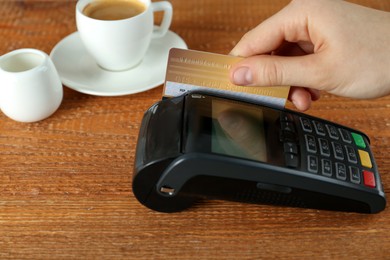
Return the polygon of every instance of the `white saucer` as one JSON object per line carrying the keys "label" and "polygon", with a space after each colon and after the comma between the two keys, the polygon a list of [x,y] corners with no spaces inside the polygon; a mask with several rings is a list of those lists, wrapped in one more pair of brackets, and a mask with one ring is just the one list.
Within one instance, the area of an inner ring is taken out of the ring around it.
{"label": "white saucer", "polygon": [[50,55],[60,76],[62,83],[68,87],[82,93],[101,96],[117,96],[137,93],[151,89],[163,84],[165,78],[167,62],[169,51],[173,47],[178,48],[187,49],[187,46],[183,39],[172,31],[168,31],[164,37],[152,41],[146,55],[140,65],[130,70],[118,72],[107,71],[100,68],[86,51],[77,31],[73,33],[63,39],[54,47]]}

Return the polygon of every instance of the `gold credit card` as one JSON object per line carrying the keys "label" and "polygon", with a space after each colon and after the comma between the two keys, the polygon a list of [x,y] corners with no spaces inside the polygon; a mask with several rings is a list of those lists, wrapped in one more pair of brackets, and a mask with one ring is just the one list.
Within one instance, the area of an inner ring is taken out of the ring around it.
{"label": "gold credit card", "polygon": [[287,99],[290,87],[286,86],[259,87],[253,86],[238,86],[231,83],[229,79],[229,68],[243,58],[231,56],[197,51],[174,48],[170,50],[163,93],[163,97],[168,97],[179,96],[186,92],[196,90],[200,90],[212,92],[224,92],[233,95],[279,107],[284,107]]}

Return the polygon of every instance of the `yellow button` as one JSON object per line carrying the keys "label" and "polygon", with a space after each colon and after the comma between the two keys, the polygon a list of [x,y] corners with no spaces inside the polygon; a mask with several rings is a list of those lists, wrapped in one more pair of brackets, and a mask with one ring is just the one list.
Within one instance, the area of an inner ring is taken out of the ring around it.
{"label": "yellow button", "polygon": [[362,150],[358,150],[358,151],[360,158],[360,159],[362,166],[369,168],[372,168],[372,165],[369,153],[365,151]]}

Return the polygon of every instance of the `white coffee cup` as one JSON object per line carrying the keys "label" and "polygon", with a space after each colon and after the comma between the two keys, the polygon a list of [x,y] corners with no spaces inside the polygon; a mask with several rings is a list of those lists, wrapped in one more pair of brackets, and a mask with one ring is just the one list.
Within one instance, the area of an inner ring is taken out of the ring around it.
{"label": "white coffee cup", "polygon": [[63,97],[63,89],[61,81],[52,61],[47,54],[39,50],[33,49],[19,49],[8,53],[0,57],[0,107],[3,113],[12,119],[22,122],[32,122],[39,121],[48,117],[54,113],[60,105]]}
{"label": "white coffee cup", "polygon": [[[135,16],[129,18],[117,20],[101,20],[92,18],[84,14],[83,11],[87,5],[101,0],[80,0],[76,6],[76,20],[77,26],[81,39],[90,55],[94,58],[98,65],[104,69],[112,71],[120,71],[129,69],[138,65],[142,60],[146,53],[152,38],[156,38],[163,37],[168,30],[172,19],[172,6],[168,1],[152,2],[149,0],[136,0],[145,4],[145,10],[141,13]],[[154,28],[154,12],[163,11],[164,15],[160,26]]]}

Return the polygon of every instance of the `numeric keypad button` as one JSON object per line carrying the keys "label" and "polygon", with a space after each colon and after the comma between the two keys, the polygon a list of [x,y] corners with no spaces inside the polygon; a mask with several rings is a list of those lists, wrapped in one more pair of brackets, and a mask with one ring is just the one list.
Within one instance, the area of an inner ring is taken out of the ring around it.
{"label": "numeric keypad button", "polygon": [[318,165],[318,158],[316,156],[310,155],[307,157],[308,167],[308,171],[312,173],[317,173],[318,171],[319,166]]}
{"label": "numeric keypad button", "polygon": [[332,142],[333,151],[334,155],[335,158],[340,160],[344,160],[344,157],[343,148],[341,144],[336,142]]}
{"label": "numeric keypad button", "polygon": [[361,180],[359,168],[353,166],[349,166],[349,168],[350,178],[353,183],[360,184]]}
{"label": "numeric keypad button", "polygon": [[317,134],[317,135],[324,136],[325,136],[326,132],[325,133],[325,128],[323,124],[321,122],[313,121],[314,127]]}
{"label": "numeric keypad button", "polygon": [[330,148],[328,140],[321,138],[319,138],[319,142],[320,152],[321,155],[329,157],[330,156],[330,152],[331,148]]}
{"label": "numeric keypad button", "polygon": [[347,145],[346,147],[345,145],[345,148],[347,156],[348,161],[355,164],[357,163],[357,156],[355,150],[352,146]]}
{"label": "numeric keypad button", "polygon": [[308,152],[315,153],[317,152],[317,148],[316,141],[315,137],[311,135],[305,135],[306,147],[306,149]]}
{"label": "numeric keypad button", "polygon": [[336,178],[342,180],[346,180],[347,176],[346,166],[344,164],[340,163],[337,163],[335,164]]}
{"label": "numeric keypad button", "polygon": [[310,133],[313,131],[312,128],[312,126],[310,120],[306,118],[300,117],[300,120],[303,131]]}
{"label": "numeric keypad button", "polygon": [[339,129],[340,134],[343,141],[347,143],[351,143],[352,141],[352,139],[350,133],[345,129]]}
{"label": "numeric keypad button", "polygon": [[322,170],[322,175],[330,177],[332,176],[332,162],[328,159],[323,159],[321,160]]}
{"label": "numeric keypad button", "polygon": [[326,127],[328,131],[329,136],[333,139],[337,140],[339,139],[339,135],[336,127],[335,126],[326,124]]}

